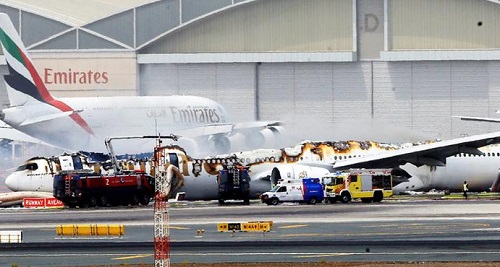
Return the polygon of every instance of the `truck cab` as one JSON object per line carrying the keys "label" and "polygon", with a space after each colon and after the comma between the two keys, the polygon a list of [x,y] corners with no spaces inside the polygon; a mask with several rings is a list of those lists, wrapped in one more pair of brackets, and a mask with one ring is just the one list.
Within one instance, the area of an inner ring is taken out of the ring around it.
{"label": "truck cab", "polygon": [[351,169],[345,172],[339,172],[325,176],[322,180],[325,186],[325,195],[327,199],[327,202],[334,203],[338,200],[344,203],[350,202],[353,199],[360,199],[364,202],[380,202],[385,197],[389,197],[393,195],[392,186],[392,178],[391,169]]}
{"label": "truck cab", "polygon": [[319,178],[304,178],[297,180],[292,180],[280,181],[271,191],[263,193],[261,197],[261,201],[269,205],[276,205],[281,202],[304,202],[310,204],[320,203],[324,200],[324,195],[322,187]]}

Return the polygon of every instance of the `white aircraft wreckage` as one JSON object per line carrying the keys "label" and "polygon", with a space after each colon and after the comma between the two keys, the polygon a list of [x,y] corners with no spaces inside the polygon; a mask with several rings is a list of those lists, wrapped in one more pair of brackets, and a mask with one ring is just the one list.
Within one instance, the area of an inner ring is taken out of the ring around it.
{"label": "white aircraft wreckage", "polygon": [[[500,132],[466,137],[444,141],[431,141],[419,143],[391,144],[368,141],[348,141],[314,142],[306,141],[292,147],[277,149],[261,149],[201,158],[191,158],[182,147],[175,145],[167,145],[156,149],[157,158],[162,157],[164,164],[160,169],[169,173],[170,177],[175,177],[170,196],[180,191],[185,192],[184,200],[203,200],[218,199],[217,174],[227,165],[243,166],[248,169],[251,178],[250,187],[251,197],[257,198],[259,194],[268,190],[280,179],[297,179],[307,177],[319,177],[339,169],[354,168],[393,167],[399,176],[412,177],[396,186],[395,191],[430,189],[436,185],[444,189],[459,190],[463,181],[467,180],[472,191],[483,191],[490,187],[497,176],[500,153],[500,146],[490,144],[499,142]],[[31,191],[52,192],[53,175],[62,167],[60,156],[51,158],[34,158],[29,160],[6,179],[6,184],[12,191]],[[91,163],[81,155],[77,157],[70,155],[74,167],[103,172],[111,171],[111,164]],[[152,160],[121,160],[119,164],[123,170],[141,169],[153,175]],[[168,168],[171,164],[178,168]]]}
{"label": "white aircraft wreckage", "polygon": [[[226,165],[242,166],[248,168],[251,178],[251,196],[255,198],[261,193],[271,189],[271,181],[274,185],[279,178],[302,178],[308,176],[322,176],[330,171],[332,167],[325,167],[328,162],[392,150],[403,147],[398,145],[369,142],[345,141],[347,142],[304,142],[293,147],[278,149],[260,149],[235,153],[202,158],[194,158],[188,155],[184,149],[176,145],[168,145],[161,148],[158,153],[167,158],[164,170],[177,171],[177,175],[172,175],[176,180],[173,184],[172,194],[180,190],[185,192],[185,200],[196,200],[217,199],[217,175]],[[50,158],[36,157],[28,160],[13,173],[6,178],[6,186],[13,191],[23,191],[52,192],[53,175],[62,170],[86,170],[103,174],[113,172],[111,162],[100,163],[91,161],[89,157],[79,153],[73,153]],[[132,160],[118,160],[121,171],[134,170],[142,170],[154,176],[153,159],[143,160]],[[169,165],[173,165],[177,167],[168,169]],[[356,155],[352,155],[351,151],[357,151]],[[318,165],[313,166],[307,163]]]}

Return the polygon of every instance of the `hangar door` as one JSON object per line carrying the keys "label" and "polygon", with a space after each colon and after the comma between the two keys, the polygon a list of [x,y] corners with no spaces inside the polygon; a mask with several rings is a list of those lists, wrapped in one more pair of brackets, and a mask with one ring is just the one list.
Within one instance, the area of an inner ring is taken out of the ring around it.
{"label": "hangar door", "polygon": [[206,64],[146,64],[140,65],[139,92],[140,95],[191,95],[205,97],[216,101],[226,108],[232,120],[239,121],[251,121],[255,119],[255,64],[242,64],[208,63]]}
{"label": "hangar door", "polygon": [[309,124],[313,120],[322,124],[335,122],[346,119],[371,116],[371,108],[370,79],[363,79],[363,76],[369,75],[369,64],[345,63],[269,63],[259,66],[258,83],[258,96],[261,119],[278,119],[288,121],[299,121],[304,118]]}

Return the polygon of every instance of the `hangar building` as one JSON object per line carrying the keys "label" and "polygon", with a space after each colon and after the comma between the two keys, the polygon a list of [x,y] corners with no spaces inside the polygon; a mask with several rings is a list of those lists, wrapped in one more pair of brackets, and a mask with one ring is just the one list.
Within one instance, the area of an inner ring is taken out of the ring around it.
{"label": "hangar building", "polygon": [[[226,107],[235,120],[278,120],[301,123],[318,122],[325,128],[305,127],[309,132],[326,131],[326,136],[334,138],[340,130],[336,123],[363,121],[375,119],[403,128],[424,133],[427,137],[445,139],[500,130],[500,124],[462,121],[451,116],[460,115],[495,117],[500,104],[500,0],[193,0],[72,0],[2,0],[0,11],[8,14],[18,30],[49,90],[55,97],[133,95],[197,95],[211,98]],[[354,139],[364,130],[357,126],[347,127]],[[4,84],[0,83],[2,105],[7,106]],[[3,56],[0,60],[0,73],[8,73]]]}

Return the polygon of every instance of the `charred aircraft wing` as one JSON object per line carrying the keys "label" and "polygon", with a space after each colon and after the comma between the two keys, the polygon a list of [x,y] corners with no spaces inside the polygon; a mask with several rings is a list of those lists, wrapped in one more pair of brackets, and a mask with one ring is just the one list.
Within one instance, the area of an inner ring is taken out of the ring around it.
{"label": "charred aircraft wing", "polygon": [[477,135],[430,143],[423,144],[411,147],[394,150],[358,158],[354,158],[342,161],[338,161],[333,164],[334,169],[337,170],[352,168],[389,168],[410,163],[419,166],[425,165],[432,166],[442,166],[446,164],[446,158],[461,153],[480,155],[484,154],[478,148],[488,145],[500,142],[500,132],[494,132],[485,134]]}

